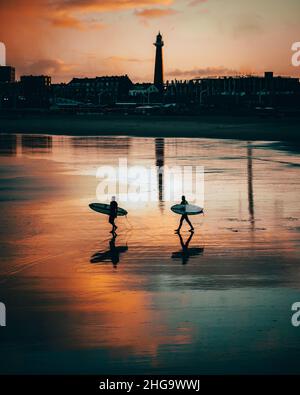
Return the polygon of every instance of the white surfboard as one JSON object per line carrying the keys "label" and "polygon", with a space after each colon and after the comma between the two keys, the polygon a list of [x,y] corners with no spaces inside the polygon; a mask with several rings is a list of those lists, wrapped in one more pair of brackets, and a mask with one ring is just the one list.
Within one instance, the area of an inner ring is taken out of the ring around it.
{"label": "white surfboard", "polygon": [[175,213],[181,215],[185,215],[183,214],[190,215],[194,215],[203,214],[203,212],[204,212],[202,207],[195,205],[187,204],[189,205],[178,204],[171,206],[171,210]]}

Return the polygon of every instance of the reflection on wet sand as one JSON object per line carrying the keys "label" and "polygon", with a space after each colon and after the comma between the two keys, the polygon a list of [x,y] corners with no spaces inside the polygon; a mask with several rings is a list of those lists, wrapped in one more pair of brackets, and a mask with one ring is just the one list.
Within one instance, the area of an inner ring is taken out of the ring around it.
{"label": "reflection on wet sand", "polygon": [[252,229],[253,231],[255,227],[254,206],[253,185],[253,167],[252,152],[252,148],[251,143],[248,143],[247,151],[247,155],[248,185],[248,200],[249,214],[250,218],[249,218]]}
{"label": "reflection on wet sand", "polygon": [[163,203],[164,199],[163,195],[164,189],[164,139],[162,138],[156,138],[155,141],[155,154],[157,171],[158,185],[158,199],[160,203],[160,207],[162,211],[163,209]]}
{"label": "reflection on wet sand", "polygon": [[182,250],[177,252],[173,252],[172,255],[172,259],[177,260],[177,259],[181,259],[183,265],[187,264],[191,256],[192,257],[198,256],[204,253],[204,247],[198,248],[200,247],[189,247],[189,245],[194,235],[194,232],[191,232],[189,236],[184,243],[181,233],[178,232],[177,234],[179,238]]}
{"label": "reflection on wet sand", "polygon": [[52,150],[52,136],[34,135],[22,135],[21,138],[22,150],[24,153],[28,152],[31,154],[46,153],[50,153]]}
{"label": "reflection on wet sand", "polygon": [[6,135],[0,134],[0,155],[16,155],[17,145],[17,136],[15,135]]}
{"label": "reflection on wet sand", "polygon": [[95,136],[91,137],[87,136],[85,137],[71,137],[70,139],[71,145],[77,156],[78,152],[82,155],[83,151],[87,155],[96,155],[100,153],[103,155],[107,152],[110,156],[113,150],[115,158],[122,157],[128,157],[130,152],[131,144],[131,139],[127,137],[121,137],[117,138],[109,137],[99,137]]}
{"label": "reflection on wet sand", "polygon": [[[300,279],[299,256],[300,247],[299,176],[299,152],[282,150],[263,142],[251,143],[204,139],[125,139],[93,137],[89,138],[53,136],[50,144],[46,138],[32,143],[30,136],[5,137],[9,148],[6,155],[1,155],[0,244],[2,261],[0,268],[1,298],[6,302],[9,314],[9,331],[1,333],[0,344],[3,357],[0,361],[0,371],[5,373],[162,373],[299,373],[300,349],[297,331],[290,325],[289,306],[298,298]],[[151,165],[165,163],[172,165],[199,165],[205,167],[205,217],[193,216],[194,234],[183,232],[178,236],[173,233],[179,218],[168,209],[174,202],[164,202],[164,178],[158,178],[158,201],[137,202],[120,201],[120,205],[128,210],[128,222],[123,218],[118,219],[118,237],[108,237],[110,228],[106,217],[91,211],[87,205],[94,200],[98,181],[95,176],[98,165],[117,165],[118,157],[128,156],[128,164]],[[22,148],[23,139],[29,147]]]}
{"label": "reflection on wet sand", "polygon": [[98,263],[111,261],[111,264],[112,262],[114,268],[116,268],[120,260],[120,255],[128,250],[128,246],[116,246],[116,240],[117,236],[118,235],[114,234],[109,242],[109,249],[106,251],[99,251],[92,255],[90,262],[93,263]]}

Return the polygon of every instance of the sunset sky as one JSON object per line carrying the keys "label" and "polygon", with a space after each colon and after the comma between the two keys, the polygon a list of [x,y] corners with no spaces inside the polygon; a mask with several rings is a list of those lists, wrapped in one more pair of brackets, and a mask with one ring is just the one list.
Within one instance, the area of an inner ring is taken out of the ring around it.
{"label": "sunset sky", "polygon": [[164,49],[165,79],[183,79],[206,75],[218,75],[244,73],[261,73],[266,70],[272,70],[277,74],[300,76],[300,67],[296,68],[291,65],[292,43],[300,40],[300,0],[294,0],[107,0],[0,0],[0,40],[7,45],[7,63],[16,67],[18,76],[24,74],[47,74],[53,77],[54,82],[67,81],[74,77],[104,75],[128,74],[133,81],[151,81],[153,77],[153,66],[155,51],[153,44],[158,30],[162,32],[165,45]]}

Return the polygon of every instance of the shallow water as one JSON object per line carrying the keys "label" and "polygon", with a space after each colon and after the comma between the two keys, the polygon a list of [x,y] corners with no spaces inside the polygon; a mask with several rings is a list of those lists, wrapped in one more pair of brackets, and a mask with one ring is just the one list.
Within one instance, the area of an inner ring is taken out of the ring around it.
{"label": "shallow water", "polygon": [[[0,328],[0,373],[199,373],[300,373],[300,329],[291,325],[291,305],[300,299],[300,216],[299,203],[300,181],[300,157],[297,149],[275,142],[245,142],[229,140],[170,138],[164,139],[117,137],[77,137],[34,135],[0,135],[0,208],[1,228],[0,301],[5,303],[7,310],[7,326]],[[118,201],[129,212],[128,218],[118,218],[118,236],[113,241],[107,218],[90,210],[88,204],[96,200],[96,191],[99,181],[95,176],[98,166],[109,165],[116,166],[119,157],[127,159],[129,165],[205,166],[205,216],[190,217],[197,231],[192,235],[184,228],[181,239],[174,232],[180,218],[168,210],[173,203],[164,199],[166,186],[164,178],[157,178],[156,201],[138,202]]]}

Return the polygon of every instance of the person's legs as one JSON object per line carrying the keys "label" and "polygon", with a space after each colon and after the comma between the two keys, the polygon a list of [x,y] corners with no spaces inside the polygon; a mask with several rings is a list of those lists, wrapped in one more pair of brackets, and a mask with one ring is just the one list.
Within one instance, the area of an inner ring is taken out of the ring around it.
{"label": "person's legs", "polygon": [[189,230],[194,230],[194,228],[187,215],[186,214],[185,219],[186,221],[189,225],[191,229]]}
{"label": "person's legs", "polygon": [[182,226],[184,218],[184,215],[181,216],[179,227],[176,229],[176,232],[179,232]]}
{"label": "person's legs", "polygon": [[114,232],[117,228],[117,227],[115,223],[116,216],[115,218],[114,216],[113,221],[113,226]]}
{"label": "person's legs", "polygon": [[112,226],[112,230],[111,233],[115,233],[114,232],[116,228],[114,221],[114,217],[110,216],[109,218],[109,222]]}

